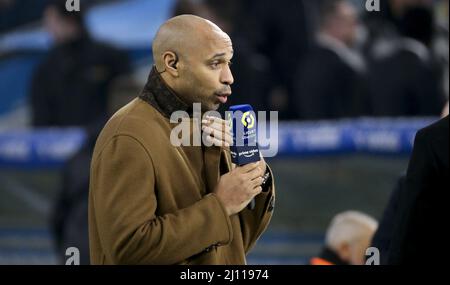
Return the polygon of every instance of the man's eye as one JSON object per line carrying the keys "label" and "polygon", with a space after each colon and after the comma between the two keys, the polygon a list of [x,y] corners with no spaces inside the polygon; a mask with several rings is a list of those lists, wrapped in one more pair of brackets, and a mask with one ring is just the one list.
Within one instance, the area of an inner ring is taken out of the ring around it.
{"label": "man's eye", "polygon": [[220,66],[220,62],[212,62],[211,65],[212,68],[218,68]]}

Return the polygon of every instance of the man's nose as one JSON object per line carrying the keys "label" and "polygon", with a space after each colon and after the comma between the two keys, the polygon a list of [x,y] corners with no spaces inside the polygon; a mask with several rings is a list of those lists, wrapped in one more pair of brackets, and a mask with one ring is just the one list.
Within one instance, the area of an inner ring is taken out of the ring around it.
{"label": "man's nose", "polygon": [[220,81],[222,81],[220,82],[227,85],[231,85],[234,83],[234,79],[230,68],[229,65],[226,65],[226,67],[222,69]]}

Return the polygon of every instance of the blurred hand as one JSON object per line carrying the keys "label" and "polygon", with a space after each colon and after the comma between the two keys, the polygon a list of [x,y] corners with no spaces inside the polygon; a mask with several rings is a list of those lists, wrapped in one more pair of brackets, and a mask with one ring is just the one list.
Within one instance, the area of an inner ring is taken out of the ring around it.
{"label": "blurred hand", "polygon": [[232,139],[231,132],[230,128],[225,120],[216,117],[206,116],[206,118],[202,120],[202,130],[205,135],[206,133],[206,140],[211,144],[215,146],[224,147],[229,147],[232,143]]}

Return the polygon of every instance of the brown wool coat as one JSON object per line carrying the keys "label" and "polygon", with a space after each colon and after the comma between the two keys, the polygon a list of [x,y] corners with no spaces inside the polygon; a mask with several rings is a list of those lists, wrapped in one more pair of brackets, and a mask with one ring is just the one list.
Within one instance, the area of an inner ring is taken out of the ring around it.
{"label": "brown wool coat", "polygon": [[97,141],[92,159],[89,201],[89,231],[91,260],[91,264],[246,264],[246,255],[266,228],[271,217],[274,203],[274,179],[256,199],[256,208],[252,210],[245,209],[238,214],[228,217],[222,204],[212,192],[220,176],[228,172],[231,166],[229,152],[218,147],[173,147],[170,142],[170,133],[175,125],[170,123],[169,118],[172,111],[188,109],[164,83],[159,75],[152,71],[147,84],[141,95],[116,113],[105,126]]}

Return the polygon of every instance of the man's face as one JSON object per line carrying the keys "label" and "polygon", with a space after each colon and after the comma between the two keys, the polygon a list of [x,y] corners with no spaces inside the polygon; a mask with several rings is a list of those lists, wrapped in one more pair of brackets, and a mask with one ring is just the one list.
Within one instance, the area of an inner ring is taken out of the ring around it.
{"label": "man's face", "polygon": [[47,30],[52,36],[56,42],[60,42],[61,40],[64,36],[64,29],[63,29],[61,24],[62,22],[61,18],[53,7],[50,7],[45,10],[44,15],[44,23]]}
{"label": "man's face", "polygon": [[217,110],[221,104],[227,103],[228,98],[231,94],[231,86],[234,81],[230,68],[231,61],[233,54],[232,42],[228,35],[220,31],[210,31],[203,39],[196,44],[195,48],[187,48],[180,60],[184,63],[180,65],[179,72],[180,76],[179,81],[179,93],[189,104],[196,103],[201,103],[203,111]]}
{"label": "man's face", "polygon": [[77,26],[70,21],[61,16],[55,8],[50,7],[45,10],[44,15],[44,24],[47,30],[51,35],[56,43],[63,43],[68,40],[69,40],[74,36],[77,31]]}
{"label": "man's face", "polygon": [[341,38],[345,43],[346,45],[351,46],[355,43],[357,34],[358,22],[358,17],[356,9],[351,4],[346,2],[342,2],[338,9],[337,15],[338,23],[340,30]]}
{"label": "man's face", "polygon": [[392,11],[396,17],[401,17],[406,10],[410,7],[423,4],[428,5],[432,3],[432,1],[428,0],[390,0],[390,4]]}
{"label": "man's face", "polygon": [[353,265],[364,265],[366,257],[365,254],[367,248],[370,247],[371,241],[373,234],[367,234],[362,237],[356,242],[353,243],[350,247],[350,258],[349,263]]}

